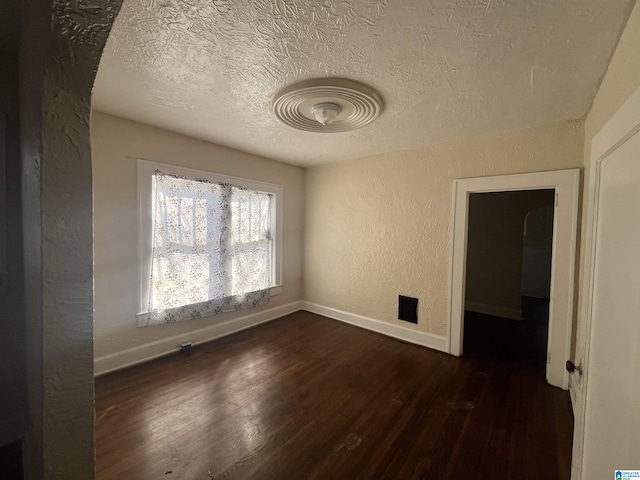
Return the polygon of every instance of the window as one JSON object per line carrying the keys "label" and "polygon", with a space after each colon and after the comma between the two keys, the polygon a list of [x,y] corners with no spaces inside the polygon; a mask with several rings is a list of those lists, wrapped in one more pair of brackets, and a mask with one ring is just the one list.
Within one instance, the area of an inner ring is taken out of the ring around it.
{"label": "window", "polygon": [[280,209],[281,186],[223,176],[211,173],[138,160],[138,176],[140,219],[140,312],[137,317],[139,326],[176,322],[265,304],[271,295],[280,293],[281,214]]}

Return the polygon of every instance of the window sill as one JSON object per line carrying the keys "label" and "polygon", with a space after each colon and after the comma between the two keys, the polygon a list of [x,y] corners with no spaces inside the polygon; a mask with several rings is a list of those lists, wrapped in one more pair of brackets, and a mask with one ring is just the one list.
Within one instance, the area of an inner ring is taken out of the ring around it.
{"label": "window sill", "polygon": [[[148,316],[148,312],[141,312],[136,314],[137,321],[138,327],[144,327],[148,326],[147,324]],[[270,288],[270,296],[276,296],[282,294],[282,285],[278,285]]]}
{"label": "window sill", "polygon": [[278,285],[270,288],[270,296],[274,296],[282,294],[282,285]]}

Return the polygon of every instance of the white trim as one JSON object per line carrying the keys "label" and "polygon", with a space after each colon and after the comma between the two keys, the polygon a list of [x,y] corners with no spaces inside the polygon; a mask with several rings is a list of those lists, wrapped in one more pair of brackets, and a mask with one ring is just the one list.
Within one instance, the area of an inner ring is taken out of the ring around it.
{"label": "white trim", "polygon": [[450,318],[449,353],[458,356],[463,354],[463,344],[467,235],[469,197],[471,193],[477,193],[539,189],[555,189],[557,197],[554,219],[554,226],[548,350],[550,359],[547,367],[546,378],[549,384],[568,389],[568,375],[564,366],[565,361],[570,358],[571,334],[573,319],[573,300],[578,211],[578,201],[580,173],[579,169],[553,171],[500,176],[461,179],[454,181],[454,209],[450,293]]}
{"label": "white trim", "polygon": [[448,341],[446,337],[427,333],[363,316],[303,301],[297,301],[288,304],[230,320],[197,330],[151,342],[138,346],[98,357],[94,361],[94,375],[98,376],[150,361],[179,351],[181,343],[190,343],[194,346],[214,340],[218,338],[268,322],[300,310],[304,310],[347,323],[401,340],[447,353]]}
{"label": "white trim", "polygon": [[465,310],[498,317],[520,321],[523,320],[522,310],[520,309],[507,308],[499,306],[481,303],[479,302],[465,301]]}
{"label": "white trim", "polygon": [[426,347],[443,352],[447,353],[447,339],[446,337],[419,331],[390,323],[324,306],[304,301],[301,309],[347,323],[401,340],[414,344]]}
{"label": "white trim", "polygon": [[585,234],[584,273],[581,294],[582,320],[579,324],[577,340],[583,347],[583,357],[577,359],[576,364],[581,367],[581,376],[576,376],[572,386],[576,392],[574,404],[575,420],[573,443],[571,480],[578,480],[582,479],[582,472],[584,456],[584,446],[585,422],[591,336],[594,276],[594,263],[596,244],[595,240],[598,222],[597,209],[602,161],[620,146],[640,130],[640,88],[638,88],[592,139],[589,175],[587,187],[586,226]]}
{"label": "white trim", "polygon": [[298,301],[254,313],[196,330],[165,338],[139,346],[94,358],[94,375],[101,375],[142,363],[179,351],[181,343],[191,343],[195,346],[243,330],[253,327],[262,323],[268,322],[303,309],[302,302]]}
{"label": "white trim", "polygon": [[[136,158],[137,162],[138,223],[139,301],[137,319],[139,328],[148,326],[146,312],[148,306],[151,259],[153,193],[153,173],[159,169],[168,173],[184,176],[188,178],[198,178],[217,183],[228,183],[236,186],[270,193],[274,195],[275,209],[272,228],[274,247],[272,262],[272,288],[278,293],[278,288],[282,283],[283,210],[284,202],[282,185],[218,174],[213,172],[166,164]],[[279,295],[272,290],[272,295]]]}
{"label": "white trim", "polygon": [[609,120],[605,125],[594,137],[592,143],[590,163],[592,167],[597,162],[601,162],[609,151],[617,147],[635,133],[640,126],[638,122],[638,113],[640,110],[640,88],[638,88]]}

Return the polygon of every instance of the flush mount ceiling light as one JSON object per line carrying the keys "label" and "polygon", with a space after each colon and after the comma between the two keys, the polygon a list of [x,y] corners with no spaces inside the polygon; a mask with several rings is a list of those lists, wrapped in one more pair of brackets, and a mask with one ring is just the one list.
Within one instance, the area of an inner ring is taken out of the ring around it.
{"label": "flush mount ceiling light", "polygon": [[326,78],[305,81],[291,85],[278,92],[272,102],[272,108],[275,115],[283,122],[288,125],[301,130],[321,133],[342,132],[358,129],[370,123],[380,115],[384,106],[382,98],[376,91],[365,85],[351,80],[336,78]]}

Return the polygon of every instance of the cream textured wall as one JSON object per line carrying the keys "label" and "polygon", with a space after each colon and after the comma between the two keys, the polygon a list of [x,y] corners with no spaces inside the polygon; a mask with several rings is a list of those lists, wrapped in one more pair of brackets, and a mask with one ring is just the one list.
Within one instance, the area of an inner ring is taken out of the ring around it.
{"label": "cream textured wall", "polygon": [[602,81],[585,121],[585,145],[590,149],[585,151],[585,159],[589,158],[590,150],[591,139],[617,111],[624,102],[640,85],[640,57],[638,53],[640,49],[640,3],[636,3],[628,20],[626,28],[622,34],[605,76]]}
{"label": "cream textured wall", "polygon": [[[568,122],[511,133],[487,136],[395,153],[310,168],[306,175],[305,264],[305,300],[318,304],[439,335],[448,335],[448,315],[452,210],[452,181],[461,178],[582,167],[584,135],[582,122]],[[399,294],[419,297],[419,323],[415,326],[397,320],[397,298]]]}
{"label": "cream textured wall", "polygon": [[93,366],[93,277],[92,176],[90,142],[90,99],[94,77],[111,24],[117,15],[121,0],[99,0],[90,2],[26,0],[22,2],[22,23],[19,68],[20,137],[23,251],[26,333],[28,422],[25,429],[24,456],[25,479],[94,479],[94,424],[95,416]]}
{"label": "cream textured wall", "polygon": [[138,226],[136,158],[211,171],[222,174],[284,185],[283,257],[282,272],[283,294],[273,297],[263,309],[275,307],[302,299],[303,210],[304,169],[236,151],[135,122],[94,111],[91,122],[94,187],[95,308],[95,356],[99,357],[198,329],[247,314],[247,312],[231,312],[212,317],[166,325],[138,328],[135,315],[138,309]]}

